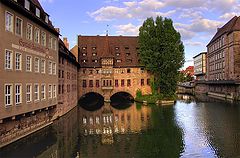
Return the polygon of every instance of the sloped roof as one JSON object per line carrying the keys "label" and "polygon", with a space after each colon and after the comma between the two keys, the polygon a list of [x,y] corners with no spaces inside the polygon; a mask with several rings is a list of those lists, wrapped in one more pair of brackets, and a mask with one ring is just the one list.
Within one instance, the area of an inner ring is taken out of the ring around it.
{"label": "sloped roof", "polygon": [[208,44],[207,46],[213,42],[218,38],[224,34],[227,33],[231,33],[233,31],[240,31],[240,17],[234,16],[231,20],[226,23],[223,27],[219,28],[217,32]]}

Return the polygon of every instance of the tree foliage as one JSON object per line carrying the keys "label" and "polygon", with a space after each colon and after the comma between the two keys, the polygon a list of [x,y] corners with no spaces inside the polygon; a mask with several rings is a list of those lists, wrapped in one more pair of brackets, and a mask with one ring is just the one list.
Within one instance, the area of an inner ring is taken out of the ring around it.
{"label": "tree foliage", "polygon": [[178,78],[178,70],[183,66],[184,62],[184,47],[182,42],[180,33],[176,31],[174,27],[173,28],[173,23],[171,19],[165,18],[158,16],[154,22],[154,18],[147,18],[144,22],[139,31],[139,36],[140,56],[141,62],[146,68],[148,70],[154,75],[154,79],[155,87],[159,90],[160,88],[161,93],[167,96],[174,94],[176,89]]}

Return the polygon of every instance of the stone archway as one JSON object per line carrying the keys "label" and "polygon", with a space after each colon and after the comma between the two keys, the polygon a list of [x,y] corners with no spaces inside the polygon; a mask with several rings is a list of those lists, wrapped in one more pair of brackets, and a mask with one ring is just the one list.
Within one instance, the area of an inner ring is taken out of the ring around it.
{"label": "stone archway", "polygon": [[122,92],[117,92],[113,94],[110,98],[111,104],[110,102],[111,106],[113,106],[114,108],[121,109],[125,109],[129,107],[133,104],[134,100],[134,98],[131,94],[127,92],[121,91]]}
{"label": "stone archway", "polygon": [[78,101],[78,105],[85,109],[86,110],[90,111],[94,111],[100,109],[104,104],[104,97],[100,94],[96,92],[90,92],[88,93],[87,93],[81,96],[79,100]]}

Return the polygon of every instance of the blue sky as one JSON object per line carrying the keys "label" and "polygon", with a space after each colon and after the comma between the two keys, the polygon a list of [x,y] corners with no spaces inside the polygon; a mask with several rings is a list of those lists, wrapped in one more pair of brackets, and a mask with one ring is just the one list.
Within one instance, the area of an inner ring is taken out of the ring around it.
{"label": "blue sky", "polygon": [[220,27],[228,21],[235,15],[239,15],[240,8],[240,4],[239,0],[40,0],[40,2],[47,13],[49,14],[54,26],[60,28],[62,37],[67,37],[70,43],[70,47],[73,47],[77,42],[77,35],[106,35],[107,26],[108,24],[109,35],[138,35],[138,29],[147,17],[155,17],[159,15],[170,18],[174,21],[175,28],[181,33],[185,48],[185,56],[186,60],[185,67],[193,64],[192,57],[201,52],[206,50],[206,46],[215,33],[218,27]]}

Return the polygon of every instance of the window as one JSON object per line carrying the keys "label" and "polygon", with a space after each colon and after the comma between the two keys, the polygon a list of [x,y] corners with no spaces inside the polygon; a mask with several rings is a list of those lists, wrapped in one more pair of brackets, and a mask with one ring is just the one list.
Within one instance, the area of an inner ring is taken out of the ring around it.
{"label": "window", "polygon": [[21,53],[16,53],[15,60],[15,69],[17,70],[21,70],[21,63],[22,59],[21,56],[22,58]]}
{"label": "window", "polygon": [[127,69],[127,73],[131,73],[131,69]]}
{"label": "window", "polygon": [[127,81],[127,85],[128,87],[131,86],[131,80],[129,78]]}
{"label": "window", "polygon": [[31,24],[27,23],[26,33],[26,37],[28,40],[32,40],[33,28],[33,26]]}
{"label": "window", "polygon": [[46,88],[45,84],[42,84],[41,87],[41,100],[45,100],[46,98]]}
{"label": "window", "polygon": [[48,68],[49,74],[52,74],[52,63],[53,62],[49,61]]}
{"label": "window", "polygon": [[39,58],[36,57],[34,61],[34,70],[35,72],[39,72],[39,66],[40,62],[39,64]]}
{"label": "window", "polygon": [[20,84],[16,84],[15,87],[15,101],[16,105],[20,104],[21,102],[21,93],[22,89],[21,91],[21,85]]}
{"label": "window", "polygon": [[31,84],[27,84],[26,87],[26,102],[28,103],[32,101],[32,85]]}
{"label": "window", "polygon": [[93,54],[92,52],[92,56],[96,56],[98,54],[94,52]]}
{"label": "window", "polygon": [[29,0],[25,0],[25,5],[24,5],[27,10],[30,10],[30,4]]}
{"label": "window", "polygon": [[35,28],[34,42],[36,43],[40,43],[40,29],[39,28]]}
{"label": "window", "polygon": [[45,63],[46,63],[44,59],[42,59],[41,62],[41,73],[45,73]]}
{"label": "window", "polygon": [[39,8],[36,7],[36,16],[40,18],[40,12]]}
{"label": "window", "polygon": [[52,49],[53,47],[52,48],[53,44],[53,40],[52,36],[49,35],[49,48]]}
{"label": "window", "polygon": [[40,85],[36,84],[34,86],[34,99],[35,101],[39,101],[39,86]]}
{"label": "window", "polygon": [[16,35],[22,36],[22,29],[23,23],[22,19],[21,19],[18,17],[16,17],[15,30]]}
{"label": "window", "polygon": [[147,79],[147,84],[149,87],[150,83],[150,79]]}
{"label": "window", "polygon": [[52,63],[52,74],[55,75],[56,75],[56,63]]}
{"label": "window", "polygon": [[41,33],[41,45],[46,46],[46,34],[43,30]]}
{"label": "window", "polygon": [[12,85],[10,84],[6,84],[5,87],[5,106],[8,107],[6,106],[11,106],[12,104],[12,99],[13,101],[12,96]]}
{"label": "window", "polygon": [[100,87],[100,83],[99,80],[96,80],[96,87]]}
{"label": "window", "polygon": [[57,42],[56,44],[57,41],[54,37],[53,40],[53,44],[52,48],[55,50],[57,50]]}
{"label": "window", "polygon": [[11,12],[6,12],[5,15],[5,27],[6,31],[13,32],[13,14],[9,13]]}
{"label": "window", "polygon": [[121,63],[122,60],[121,59],[117,59],[116,61],[117,63]]}
{"label": "window", "polygon": [[118,87],[118,80],[115,80],[115,87]]}
{"label": "window", "polygon": [[26,58],[26,71],[30,72],[31,70],[32,72],[32,57],[27,55]]}
{"label": "window", "polygon": [[45,17],[45,22],[48,23],[49,18],[47,14]]}
{"label": "window", "polygon": [[56,85],[53,85],[53,98],[56,98]]}
{"label": "window", "polygon": [[124,87],[124,79],[122,79],[121,82],[121,86]]}
{"label": "window", "polygon": [[93,80],[89,80],[89,87],[93,87]]}
{"label": "window", "polygon": [[144,86],[144,79],[141,79],[141,86]]}
{"label": "window", "polygon": [[13,54],[12,56],[12,51],[8,50],[6,50],[5,55],[5,69],[12,69],[12,64],[13,66],[12,62],[13,56],[12,58]]}
{"label": "window", "polygon": [[83,80],[82,85],[83,88],[87,87],[86,80]]}
{"label": "window", "polygon": [[52,98],[52,85],[49,85],[48,88],[48,97],[49,99]]}

